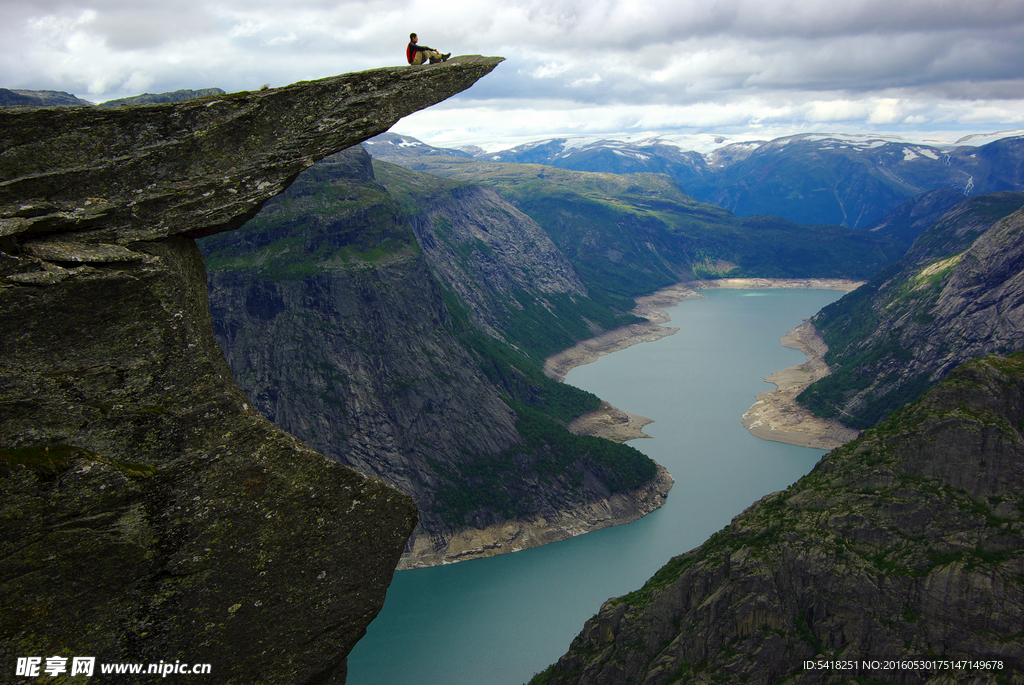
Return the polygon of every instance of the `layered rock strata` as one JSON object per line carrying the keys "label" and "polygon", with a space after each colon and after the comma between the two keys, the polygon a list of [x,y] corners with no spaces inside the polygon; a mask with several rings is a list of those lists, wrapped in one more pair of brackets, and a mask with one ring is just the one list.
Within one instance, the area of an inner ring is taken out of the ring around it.
{"label": "layered rock strata", "polygon": [[[419,524],[399,565],[402,569],[500,554],[559,540],[602,527],[633,521],[663,504],[672,479],[651,467],[651,479],[637,487],[617,488],[619,478],[587,455],[551,462],[562,447],[526,445],[510,391],[531,385],[527,378],[487,376],[488,348],[472,349],[460,340],[448,303],[458,308],[458,293],[476,290],[467,307],[488,321],[489,302],[527,285],[531,275],[546,273],[537,292],[564,291],[581,287],[563,258],[537,235],[538,228],[487,190],[464,189],[420,211],[415,236],[393,195],[403,199],[402,186],[392,180],[389,191],[379,183],[366,152],[355,147],[316,164],[242,230],[200,241],[207,254],[214,332],[236,377],[262,414],[331,458],[390,483],[413,498],[420,510]],[[472,255],[451,249],[479,243],[493,246]]]}
{"label": "layered rock strata", "polygon": [[1022,526],[1024,490],[1024,355],[994,356],[966,364],[912,405],[822,459],[812,472],[785,491],[765,496],[698,548],[673,559],[637,591],[605,603],[557,664],[535,678],[533,683],[644,684],[735,682],[763,683],[782,682],[1004,683],[1024,681],[1024,640],[1018,620],[1024,611],[1024,530]]}
{"label": "layered rock strata", "polygon": [[377,611],[417,514],[410,499],[381,483],[328,460],[260,417],[234,382],[211,332],[203,260],[191,238],[238,227],[317,159],[387,129],[399,118],[468,87],[502,60],[476,56],[425,69],[383,69],[269,90],[174,104],[99,110],[89,108],[0,110],[0,397],[0,588],[0,658],[8,683],[18,656],[95,656],[98,662],[209,663],[217,683],[344,683],[346,655]]}
{"label": "layered rock strata", "polygon": [[800,402],[820,416],[836,419],[855,428],[871,427],[970,358],[991,353],[1005,354],[1024,349],[1024,208],[1024,193],[1005,192],[966,199],[918,237],[906,255],[854,293],[822,309],[812,320],[830,348],[826,359],[834,372],[813,384],[800,395]]}

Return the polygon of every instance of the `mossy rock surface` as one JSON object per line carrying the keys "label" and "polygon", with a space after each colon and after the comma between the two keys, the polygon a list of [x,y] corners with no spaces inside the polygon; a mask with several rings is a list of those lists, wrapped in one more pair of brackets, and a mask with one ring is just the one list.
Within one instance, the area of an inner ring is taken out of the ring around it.
{"label": "mossy rock surface", "polygon": [[[563,658],[531,682],[609,685],[733,682],[837,683],[835,670],[805,669],[804,661],[842,661],[857,664],[846,673],[855,682],[1016,682],[1024,676],[1024,637],[1018,621],[1024,610],[1024,382],[1024,353],[1005,357],[991,356],[965,364],[921,398],[860,438],[826,455],[811,473],[786,490],[765,496],[698,548],[674,558],[639,590],[609,601],[588,621]],[[865,661],[969,658],[968,666],[885,670],[863,667]]]}

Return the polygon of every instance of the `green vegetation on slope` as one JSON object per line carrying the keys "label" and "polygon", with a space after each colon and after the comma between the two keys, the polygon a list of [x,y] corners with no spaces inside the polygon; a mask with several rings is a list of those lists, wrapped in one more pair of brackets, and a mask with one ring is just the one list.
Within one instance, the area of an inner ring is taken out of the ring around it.
{"label": "green vegetation on slope", "polygon": [[[822,309],[812,320],[830,348],[824,359],[833,369],[831,374],[813,384],[797,397],[799,402],[824,418],[836,418],[857,429],[873,426],[922,393],[935,382],[938,363],[957,353],[964,342],[956,330],[962,326],[960,310],[947,310],[942,303],[964,298],[953,280],[966,269],[983,281],[989,278],[984,271],[989,268],[973,260],[960,269],[962,259],[974,242],[1002,220],[1022,207],[1024,193],[999,193],[965,200],[921,235],[903,259],[879,273],[867,284]],[[992,274],[992,284],[973,283],[968,300],[976,300],[989,289],[1002,288],[1008,274]],[[1020,349],[1011,336],[990,351],[1005,353]],[[1009,235],[1003,247],[1007,252],[1017,247]],[[999,322],[990,321],[984,327],[990,329]],[[971,337],[983,338],[980,330]]]}
{"label": "green vegetation on slope", "polygon": [[329,158],[302,173],[285,193],[268,201],[260,213],[244,226],[244,241],[238,231],[217,234],[203,239],[202,246],[210,272],[253,270],[269,280],[293,279],[324,272],[359,270],[383,263],[408,259],[419,252],[419,247],[396,205],[381,186],[366,178],[354,176],[349,162]]}
{"label": "green vegetation on slope", "polygon": [[724,209],[698,202],[684,193],[669,177],[661,174],[620,175],[578,172],[537,165],[495,164],[450,157],[422,157],[409,166],[451,179],[494,186],[505,198],[540,224],[580,273],[593,298],[598,290],[626,298],[655,290],[693,275],[743,277],[809,277],[868,278],[900,255],[902,248],[890,240],[833,226],[804,226],[775,217],[757,216],[740,219]]}
{"label": "green vegetation on slope", "polygon": [[[475,298],[486,322],[499,331],[502,338],[532,359],[539,361],[594,335],[595,330],[608,330],[643,321],[627,312],[635,306],[631,296],[612,294],[600,288],[589,288],[589,293],[553,292],[551,288],[542,289],[527,277],[552,267],[543,258],[564,264],[561,260],[545,253],[536,243],[549,242],[543,230],[504,201],[494,204],[480,194],[473,185],[403,168],[394,164],[376,161],[374,165],[374,174],[414,223],[424,243],[428,262],[436,260],[432,267],[437,278],[466,297]],[[493,271],[504,268],[522,274],[522,280],[494,278]],[[496,255],[496,251],[512,244],[512,256]],[[457,229],[452,224],[456,222],[463,224]]]}
{"label": "green vegetation on slope", "polygon": [[[594,683],[598,685],[637,685],[646,682],[718,683],[727,672],[738,682],[822,682],[800,664],[816,657],[856,661],[876,657],[880,648],[888,659],[917,659],[960,643],[977,663],[966,666],[964,676],[995,683],[992,676],[1011,678],[1024,666],[1024,636],[1018,623],[1024,600],[1021,572],[1022,456],[1024,452],[1024,416],[1019,399],[1024,388],[1024,352],[1004,357],[993,355],[966,363],[922,397],[858,439],[826,455],[814,470],[784,491],[765,496],[696,549],[673,558],[640,589],[606,603],[575,638],[566,656],[532,680],[531,685]],[[858,673],[874,677],[879,671]]]}
{"label": "green vegetation on slope", "polygon": [[483,510],[501,512],[508,516],[535,512],[536,508],[528,495],[519,495],[506,484],[505,474],[517,473],[546,482],[559,481],[571,491],[580,491],[584,468],[598,472],[611,493],[638,487],[656,475],[656,463],[633,447],[600,438],[571,434],[563,424],[600,406],[600,400],[593,394],[546,377],[539,362],[524,355],[508,345],[483,334],[471,322],[468,311],[450,291],[444,290],[446,304],[452,315],[454,332],[462,344],[474,354],[484,374],[509,395],[508,405],[517,413],[516,428],[523,440],[521,444],[506,450],[495,457],[478,459],[458,466],[436,466],[453,485],[440,488],[433,506],[449,520],[460,525],[467,523],[470,516]]}
{"label": "green vegetation on slope", "polygon": [[479,459],[462,467],[457,474],[448,473],[460,485],[444,487],[437,494],[434,507],[455,523],[465,523],[470,515],[483,509],[500,511],[510,518],[536,512],[537,508],[529,495],[517,498],[515,491],[502,487],[508,473],[519,472],[527,477],[548,483],[562,481],[575,491],[581,490],[584,474],[584,467],[599,474],[611,494],[639,487],[656,476],[657,468],[654,462],[630,446],[595,437],[574,435],[542,412],[518,402],[509,402],[518,415],[516,427],[524,442],[494,457]]}
{"label": "green vegetation on slope", "polygon": [[502,319],[504,337],[514,346],[532,359],[541,363],[550,356],[594,335],[590,325],[595,324],[606,331],[646,320],[633,315],[617,313],[616,307],[633,306],[633,301],[604,297],[602,303],[586,297],[558,293],[545,295],[543,303],[525,291],[520,291],[508,298],[508,305],[504,309]]}

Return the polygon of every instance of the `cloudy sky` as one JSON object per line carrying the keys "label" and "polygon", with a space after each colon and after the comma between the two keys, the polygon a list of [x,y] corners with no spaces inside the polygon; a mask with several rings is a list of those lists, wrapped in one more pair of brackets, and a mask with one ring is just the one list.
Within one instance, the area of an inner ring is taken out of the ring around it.
{"label": "cloudy sky", "polygon": [[303,1],[294,4],[268,0],[4,0],[0,8],[0,88],[63,90],[94,102],[143,93],[216,86],[232,92],[402,63],[409,31],[418,31],[420,42],[448,53],[502,55],[508,60],[466,93],[400,122],[393,130],[436,144],[478,143],[490,148],[517,137],[704,132],[771,137],[802,131],[926,133],[939,137],[1024,128],[1024,0],[441,0]]}

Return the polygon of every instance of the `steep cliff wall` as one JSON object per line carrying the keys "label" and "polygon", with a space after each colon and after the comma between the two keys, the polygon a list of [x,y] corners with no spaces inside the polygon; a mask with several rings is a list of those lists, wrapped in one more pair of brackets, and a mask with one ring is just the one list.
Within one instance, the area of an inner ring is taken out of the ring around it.
{"label": "steep cliff wall", "polygon": [[[966,364],[915,403],[823,459],[811,473],[786,490],[764,497],[700,547],[673,559],[636,592],[607,602],[573,642],[569,652],[532,683],[645,684],[733,682],[764,683],[890,682],[895,683],[1015,683],[1024,680],[1024,637],[1019,620],[1024,613],[1024,402],[1024,354],[993,356]],[[805,668],[806,661],[829,666]]]}
{"label": "steep cliff wall", "polygon": [[451,181],[379,161],[375,163],[376,175],[391,195],[399,200],[433,273],[470,311],[477,324],[491,336],[502,339],[516,327],[511,320],[525,308],[557,309],[556,295],[587,297],[587,291],[575,269],[539,225],[500,197],[492,188]]}
{"label": "steep cliff wall", "polygon": [[941,379],[958,365],[974,357],[994,352],[1004,354],[1024,348],[1024,201],[1024,193],[996,193],[965,200],[917,238],[905,257],[856,291],[824,309],[812,319],[830,349],[825,358],[833,373],[812,385],[799,396],[800,401],[820,416],[838,419],[856,428],[870,427]]}
{"label": "steep cliff wall", "polygon": [[499,63],[501,58],[470,58],[427,69],[387,69],[190,103],[111,109],[0,110],[0,459],[0,680],[13,683],[17,657],[94,656],[99,662],[210,663],[215,683],[343,683],[346,655],[380,607],[393,570],[417,517],[410,499],[382,483],[327,460],[258,415],[233,380],[212,335],[202,258],[191,237],[235,228],[315,160],[390,127],[398,118],[468,87]]}
{"label": "steep cliff wall", "polygon": [[[464,342],[469,323],[452,315],[450,306],[462,311],[457,297],[448,300],[435,278],[443,269],[428,263],[397,201],[376,181],[368,154],[354,147],[313,167],[243,229],[201,241],[208,258],[211,305],[215,332],[234,373],[259,410],[278,425],[334,459],[382,479],[414,498],[421,520],[401,564],[405,567],[482,557],[547,543],[608,525],[634,520],[662,504],[672,479],[629,447],[611,445],[629,465],[649,466],[651,472],[634,484],[594,453],[549,443],[554,435],[575,439],[543,415],[531,423],[514,406],[513,396],[541,393],[521,371],[504,365],[501,378],[489,378],[481,368],[492,348],[472,349]],[[454,222],[489,227],[495,247],[481,270],[451,251],[438,258],[438,265],[458,262],[465,267],[460,289],[477,290],[475,301],[486,312],[503,293],[501,286],[519,279],[518,288],[532,287],[526,274],[545,257],[570,275],[559,281],[556,268],[539,280],[580,288],[563,258],[535,246],[543,237],[528,232],[524,241],[521,224],[491,192],[469,193],[462,204],[450,197],[444,202]],[[531,441],[524,426],[528,422],[541,437]],[[459,236],[459,241],[476,247],[471,238]]]}

